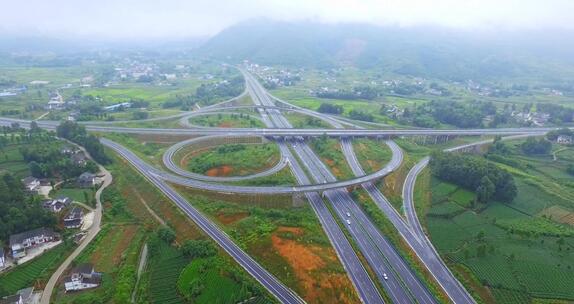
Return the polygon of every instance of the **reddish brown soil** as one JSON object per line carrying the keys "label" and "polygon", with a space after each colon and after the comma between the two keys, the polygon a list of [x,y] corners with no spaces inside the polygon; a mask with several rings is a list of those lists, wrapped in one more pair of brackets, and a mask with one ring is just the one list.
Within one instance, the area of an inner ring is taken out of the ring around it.
{"label": "reddish brown soil", "polygon": [[215,167],[208,170],[205,174],[208,176],[213,176],[211,177],[220,176],[229,176],[234,170],[234,168],[232,166],[224,165],[223,166]]}
{"label": "reddish brown soil", "polygon": [[304,297],[307,302],[312,303],[324,302],[328,303],[336,301],[338,303],[355,303],[357,300],[354,294],[353,287],[346,274],[327,272],[324,268],[328,267],[328,264],[336,261],[336,255],[332,249],[315,246],[304,245],[296,241],[288,239],[284,239],[277,235],[277,232],[289,232],[299,236],[305,232],[300,228],[288,227],[280,227],[271,237],[273,247],[277,252],[281,256],[291,265],[304,292]]}
{"label": "reddish brown soil", "polygon": [[249,215],[248,213],[243,213],[227,214],[219,213],[217,216],[218,220],[223,224],[225,225],[229,225],[241,220]]}
{"label": "reddish brown soil", "polygon": [[223,122],[219,124],[218,127],[223,128],[229,128],[234,127],[234,124],[231,122]]}

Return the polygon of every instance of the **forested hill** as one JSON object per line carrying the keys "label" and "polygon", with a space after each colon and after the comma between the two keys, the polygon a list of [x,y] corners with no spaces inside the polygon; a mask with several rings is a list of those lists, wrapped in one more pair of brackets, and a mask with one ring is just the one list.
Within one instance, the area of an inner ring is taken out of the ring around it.
{"label": "forested hill", "polygon": [[562,78],[573,76],[572,68],[574,61],[574,43],[563,43],[565,37],[573,37],[571,33],[485,33],[455,32],[443,29],[382,27],[363,24],[343,24],[331,25],[305,22],[291,23],[258,19],[241,23],[225,30],[213,37],[196,51],[202,55],[233,62],[238,62],[246,59],[263,64],[326,67],[334,67],[340,64],[350,64],[365,68],[375,68],[396,73],[427,77],[429,76],[457,80],[497,77],[533,76]]}

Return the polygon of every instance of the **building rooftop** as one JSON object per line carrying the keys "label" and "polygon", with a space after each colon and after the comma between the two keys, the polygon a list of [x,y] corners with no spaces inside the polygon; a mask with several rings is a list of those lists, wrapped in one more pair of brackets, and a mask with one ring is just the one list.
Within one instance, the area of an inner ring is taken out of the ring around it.
{"label": "building rooftop", "polygon": [[28,231],[22,233],[16,234],[10,236],[10,246],[14,245],[15,244],[20,244],[26,239],[31,238],[36,236],[47,235],[51,235],[51,236],[55,235],[55,234],[51,228],[47,228],[44,227],[40,228]]}

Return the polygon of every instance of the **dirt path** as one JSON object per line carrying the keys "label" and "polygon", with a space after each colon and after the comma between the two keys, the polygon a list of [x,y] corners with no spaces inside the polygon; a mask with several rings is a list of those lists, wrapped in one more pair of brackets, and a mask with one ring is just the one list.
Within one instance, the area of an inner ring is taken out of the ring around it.
{"label": "dirt path", "polygon": [[145,244],[140,255],[139,265],[138,268],[137,275],[136,288],[134,288],[131,299],[131,303],[135,303],[137,292],[137,287],[139,283],[142,274],[146,265],[147,261],[148,252],[148,248],[147,244]]}
{"label": "dirt path", "polygon": [[[102,208],[101,195],[104,189],[110,185],[113,179],[111,173],[104,168],[103,166],[99,165],[99,169],[103,176],[103,182],[100,187],[96,192],[95,196],[96,200],[96,207],[94,211],[94,218],[93,223],[82,242],[68,257],[52,275],[45,287],[40,300],[40,304],[49,304],[52,293],[59,279],[72,262],[89,244],[96,236],[99,233],[100,229],[102,214]],[[89,155],[81,146],[80,148],[85,152],[88,157]]]}
{"label": "dirt path", "polygon": [[166,222],[161,218],[151,209],[147,203],[143,198],[138,192],[134,191],[134,192],[138,197],[140,201],[145,207],[150,214],[158,221],[161,225],[166,226]]}

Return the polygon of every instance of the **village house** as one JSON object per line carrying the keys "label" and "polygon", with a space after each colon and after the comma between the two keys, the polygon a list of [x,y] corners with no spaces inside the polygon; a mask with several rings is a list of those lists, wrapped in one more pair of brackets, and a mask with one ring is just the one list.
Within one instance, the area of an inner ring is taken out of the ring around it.
{"label": "village house", "polygon": [[128,102],[124,102],[122,103],[121,103],[109,106],[103,107],[104,110],[109,112],[114,111],[120,110],[121,109],[130,108],[132,104],[133,103]]}
{"label": "village house", "polygon": [[87,162],[87,158],[83,152],[79,152],[74,154],[73,154],[71,158],[73,163],[77,166],[81,166],[81,167],[85,166]]}
{"label": "village house", "polygon": [[39,228],[36,229],[13,235],[10,236],[10,247],[12,251],[12,257],[16,259],[26,256],[26,249],[35,247],[45,243],[54,241],[57,237],[53,230],[49,228]]}
{"label": "village house", "polygon": [[38,193],[40,186],[40,180],[34,177],[30,176],[21,180],[25,187],[25,190],[30,193]]}
{"label": "village house", "polygon": [[89,264],[83,264],[78,266],[72,270],[70,275],[64,279],[66,292],[71,291],[75,291],[89,289],[98,287],[101,281],[101,274],[94,271],[93,265]]}
{"label": "village house", "polygon": [[46,109],[51,110],[58,110],[64,108],[65,104],[65,103],[62,96],[57,92],[56,92],[52,94],[50,99],[47,104]]}
{"label": "village house", "polygon": [[55,199],[51,199],[43,201],[42,204],[43,208],[44,208],[52,212],[57,213],[61,212],[64,208],[68,206],[72,203],[72,199],[68,197],[61,196]]}
{"label": "village house", "polygon": [[77,186],[81,188],[92,188],[95,184],[95,180],[96,176],[94,174],[87,172],[83,172],[77,179]]}
{"label": "village house", "polygon": [[72,146],[65,146],[60,149],[60,153],[64,155],[71,155],[75,154],[80,150]]}
{"label": "village house", "polygon": [[14,295],[6,297],[0,299],[0,304],[24,304],[21,295],[17,294],[18,295]]}
{"label": "village house", "polygon": [[74,207],[70,212],[64,219],[64,226],[69,229],[78,228],[82,226],[83,222],[83,212],[82,208],[78,207]]}
{"label": "village house", "polygon": [[573,143],[573,141],[572,136],[564,135],[559,135],[557,138],[556,142],[559,144],[568,145]]}
{"label": "village house", "polygon": [[13,295],[0,299],[0,304],[30,304],[34,303],[34,289],[33,287],[29,287],[18,291],[15,295]]}
{"label": "village house", "polygon": [[18,291],[17,294],[21,296],[22,302],[24,304],[30,304],[34,303],[34,287],[29,287]]}

